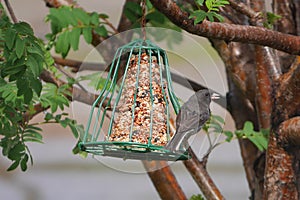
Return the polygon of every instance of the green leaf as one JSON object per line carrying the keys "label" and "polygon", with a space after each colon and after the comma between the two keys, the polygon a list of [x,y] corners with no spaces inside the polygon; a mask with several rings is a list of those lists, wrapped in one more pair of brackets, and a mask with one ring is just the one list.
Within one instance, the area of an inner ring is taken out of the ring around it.
{"label": "green leaf", "polygon": [[12,50],[13,46],[14,48],[15,39],[17,34],[15,30],[10,28],[9,29],[5,31],[5,35],[4,40],[5,38],[5,43],[8,49],[11,50]]}
{"label": "green leaf", "polygon": [[27,92],[26,92],[22,95],[24,95],[24,102],[27,104],[29,104],[33,97],[33,93],[31,89],[28,89]]}
{"label": "green leaf", "polygon": [[260,151],[266,150],[267,148],[268,143],[268,139],[264,132],[266,131],[260,132],[254,131],[254,127],[252,123],[253,122],[247,121],[245,123],[242,131],[244,136],[250,140]]}
{"label": "green leaf", "polygon": [[165,18],[163,14],[157,11],[153,12],[152,12],[146,15],[146,19],[154,21],[158,23],[164,24],[163,23],[165,22]]}
{"label": "green leaf", "polygon": [[90,23],[90,19],[91,19],[89,15],[83,10],[80,8],[74,8],[73,11],[73,13],[76,19],[80,21],[78,22],[85,25],[89,25]]}
{"label": "green leaf", "polygon": [[28,23],[24,22],[22,22],[14,24],[14,26],[17,32],[19,32],[23,35],[34,35],[33,29],[31,27]]}
{"label": "green leaf", "polygon": [[31,87],[37,95],[38,96],[40,96],[42,89],[42,84],[40,80],[38,79],[31,79],[30,81],[30,85]]}
{"label": "green leaf", "polygon": [[78,50],[79,42],[80,40],[81,28],[73,28],[73,29],[69,34],[71,46],[74,51]]}
{"label": "green leaf", "polygon": [[127,2],[125,5],[125,9],[130,11],[135,14],[141,16],[142,14],[142,9],[140,5],[138,3],[134,2]]}
{"label": "green leaf", "polygon": [[94,29],[96,33],[103,37],[106,37],[104,38],[108,37],[108,33],[106,28],[102,25],[103,26],[97,27]]}
{"label": "green leaf", "polygon": [[98,26],[100,22],[99,19],[99,17],[98,13],[94,12],[92,13],[91,14],[91,24],[96,25],[94,26]]}
{"label": "green leaf", "polygon": [[205,3],[206,6],[210,11],[213,6],[213,0],[206,0]]}
{"label": "green leaf", "polygon": [[9,167],[7,170],[7,171],[11,171],[16,169],[19,165],[20,164],[20,160],[15,160]]}
{"label": "green leaf", "polygon": [[218,19],[219,22],[223,22],[224,21],[224,17],[218,14],[219,13],[212,12],[212,16]]}
{"label": "green leaf", "polygon": [[205,200],[203,196],[200,194],[196,195],[192,195],[190,199],[188,200]]}
{"label": "green leaf", "polygon": [[17,141],[18,143],[11,148],[8,154],[8,158],[11,160],[16,160],[20,159],[21,156],[24,155],[25,151],[25,147],[22,143]]}
{"label": "green leaf", "polygon": [[109,17],[107,14],[101,13],[99,14],[99,18],[104,19],[110,18]]}
{"label": "green leaf", "polygon": [[248,121],[246,121],[244,125],[243,130],[245,134],[251,134],[252,133],[254,128],[252,122]]}
{"label": "green leaf", "polygon": [[55,48],[56,53],[61,53],[61,54],[64,59],[67,55],[69,51],[70,47],[69,39],[68,35],[68,31],[66,31],[64,32],[58,36],[58,37]]}
{"label": "green leaf", "polygon": [[203,6],[204,0],[195,0],[195,1],[198,5]]}
{"label": "green leaf", "polygon": [[269,23],[273,25],[276,21],[282,18],[282,16],[276,14],[271,12],[267,12],[267,19]]}
{"label": "green leaf", "polygon": [[25,62],[26,66],[28,66],[31,70],[31,71],[36,78],[40,75],[41,71],[39,68],[38,62],[36,60],[34,56],[29,55],[27,58],[26,63]]}
{"label": "green leaf", "polygon": [[21,58],[23,55],[25,47],[25,40],[21,39],[22,38],[17,37],[16,42],[16,52],[17,58]]}
{"label": "green leaf", "polygon": [[212,119],[223,124],[225,123],[224,119],[220,116],[216,115],[212,115]]}
{"label": "green leaf", "polygon": [[49,121],[55,118],[53,116],[52,114],[47,112],[44,118],[45,121]]}
{"label": "green leaf", "polygon": [[142,10],[139,4],[134,2],[128,2],[125,4],[125,8],[124,13],[127,18],[132,22],[134,23],[135,22],[142,16]]}
{"label": "green leaf", "polygon": [[42,140],[43,138],[41,134],[39,133],[43,130],[38,127],[32,126],[28,126],[23,135],[23,141],[26,142],[34,142],[43,143]]}
{"label": "green leaf", "polygon": [[191,20],[191,18],[195,18],[194,21],[194,25],[195,25],[203,21],[206,17],[207,13],[205,11],[201,10],[196,10],[198,11],[194,11],[189,17]]}
{"label": "green leaf", "polygon": [[91,44],[92,40],[92,28],[90,27],[86,27],[82,29],[82,31],[85,41],[89,44]]}
{"label": "green leaf", "polygon": [[230,131],[225,131],[223,132],[226,137],[227,138],[225,139],[228,143],[229,142],[231,141],[233,137],[233,133]]}
{"label": "green leaf", "polygon": [[29,157],[26,153],[23,159],[22,159],[20,164],[21,168],[22,171],[26,171],[27,169],[27,164]]}

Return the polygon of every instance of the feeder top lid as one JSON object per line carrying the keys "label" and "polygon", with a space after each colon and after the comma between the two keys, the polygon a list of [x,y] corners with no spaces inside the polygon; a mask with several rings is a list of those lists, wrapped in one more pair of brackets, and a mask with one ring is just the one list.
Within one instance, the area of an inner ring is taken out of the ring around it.
{"label": "feeder top lid", "polygon": [[136,39],[120,48],[132,48],[149,49],[155,49],[161,51],[165,52],[164,51],[164,50],[155,44],[150,41],[151,40]]}

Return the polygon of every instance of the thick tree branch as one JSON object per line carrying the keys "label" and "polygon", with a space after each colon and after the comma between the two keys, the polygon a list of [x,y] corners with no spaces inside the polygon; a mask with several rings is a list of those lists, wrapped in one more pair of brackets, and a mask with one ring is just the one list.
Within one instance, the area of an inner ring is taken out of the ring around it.
{"label": "thick tree branch", "polygon": [[216,186],[211,178],[208,173],[203,163],[199,161],[197,157],[191,148],[189,148],[189,153],[192,157],[191,159],[184,161],[184,165],[188,170],[206,198],[206,199],[213,200],[217,200],[224,199],[224,198],[219,190]]}
{"label": "thick tree branch", "polygon": [[281,33],[260,27],[249,26],[228,24],[224,23],[212,22],[205,20],[200,24],[194,25],[194,20],[188,18],[188,13],[184,12],[171,0],[151,0],[152,4],[161,12],[166,16],[175,24],[185,30],[193,34],[210,38],[219,39],[228,41],[232,41],[256,44],[264,46],[268,46],[272,48],[287,52],[291,54],[296,54],[300,55],[300,37],[295,36]]}
{"label": "thick tree branch", "polygon": [[300,145],[300,116],[298,116],[287,120],[281,123],[279,127],[279,136],[281,140],[284,144],[282,145]]}
{"label": "thick tree branch", "polygon": [[294,169],[293,164],[295,156],[282,147],[276,136],[278,133],[275,129],[275,132],[272,131],[269,138],[269,142],[267,151],[266,168],[264,186],[264,200],[275,199],[299,199],[297,188],[297,184],[296,179],[297,175]]}
{"label": "thick tree branch", "polygon": [[143,164],[148,174],[161,198],[161,199],[168,200],[178,199],[179,200],[185,200],[187,199],[176,179],[173,173],[170,168],[165,161],[142,161]]}
{"label": "thick tree branch", "polygon": [[270,58],[266,52],[270,49],[265,49],[269,47],[256,46],[256,86],[256,101],[255,101],[260,128],[262,128],[266,129],[270,128],[271,123],[272,101],[272,80],[269,75],[268,71],[271,66],[272,63],[269,63]]}
{"label": "thick tree branch", "polygon": [[298,56],[293,64],[291,68],[288,72],[281,76],[278,82],[279,85],[276,91],[275,98],[275,102],[274,106],[276,106],[276,110],[274,114],[272,115],[277,118],[273,120],[279,123],[275,123],[278,124],[284,121],[285,120],[295,116],[300,115],[300,60],[300,56]]}
{"label": "thick tree branch", "polygon": [[[297,35],[297,22],[294,18],[297,14],[298,13],[299,15],[300,9],[296,10],[296,7],[293,6],[299,4],[300,7],[300,2],[294,4],[292,0],[273,0],[272,4],[273,12],[276,14],[281,16],[281,18],[275,21],[274,26],[274,30],[284,33],[295,35]],[[295,57],[296,56],[292,55],[282,52],[278,52],[278,54],[282,71],[285,72],[289,69]],[[298,25],[299,27],[299,22]]]}
{"label": "thick tree branch", "polygon": [[292,0],[283,0],[277,1],[279,0],[273,0],[272,6],[273,8],[273,12],[282,17],[276,21],[274,25],[275,30],[277,30],[281,32],[290,34],[297,35],[296,25],[293,17],[294,15],[293,11],[294,9]]}

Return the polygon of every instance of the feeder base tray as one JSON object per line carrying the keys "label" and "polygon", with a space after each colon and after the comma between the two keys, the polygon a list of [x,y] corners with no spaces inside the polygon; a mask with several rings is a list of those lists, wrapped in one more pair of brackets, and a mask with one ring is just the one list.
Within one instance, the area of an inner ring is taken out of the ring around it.
{"label": "feeder base tray", "polygon": [[79,143],[80,150],[96,155],[115,157],[122,158],[125,160],[127,159],[144,160],[164,160],[168,161],[187,160],[192,157],[186,152],[180,151],[182,152],[171,152],[162,146],[151,145],[129,142],[89,142],[85,143]]}

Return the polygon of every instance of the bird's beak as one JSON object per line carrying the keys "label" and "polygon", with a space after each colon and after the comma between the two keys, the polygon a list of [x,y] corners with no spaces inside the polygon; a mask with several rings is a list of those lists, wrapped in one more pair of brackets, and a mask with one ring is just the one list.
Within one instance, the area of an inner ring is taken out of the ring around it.
{"label": "bird's beak", "polygon": [[216,93],[214,93],[211,95],[211,99],[214,100],[221,98],[220,97],[220,95]]}

